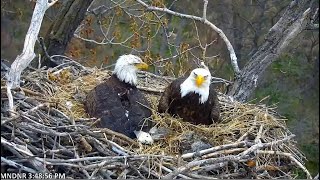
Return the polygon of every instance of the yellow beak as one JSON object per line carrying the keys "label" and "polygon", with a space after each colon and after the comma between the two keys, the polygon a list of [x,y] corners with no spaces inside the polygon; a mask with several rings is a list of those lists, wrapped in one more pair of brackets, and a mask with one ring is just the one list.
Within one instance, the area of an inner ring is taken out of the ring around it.
{"label": "yellow beak", "polygon": [[135,65],[139,70],[147,70],[148,68],[148,64],[147,64],[143,62]]}
{"label": "yellow beak", "polygon": [[203,83],[204,81],[204,77],[200,75],[199,74],[196,78],[196,84],[199,88]]}

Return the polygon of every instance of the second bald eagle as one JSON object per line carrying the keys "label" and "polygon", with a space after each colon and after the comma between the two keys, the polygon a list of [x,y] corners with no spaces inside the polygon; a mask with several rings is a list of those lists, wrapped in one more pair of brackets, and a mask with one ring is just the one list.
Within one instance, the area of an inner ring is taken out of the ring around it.
{"label": "second bald eagle", "polygon": [[202,124],[209,125],[214,122],[218,122],[220,118],[220,108],[218,99],[215,91],[213,85],[211,85],[211,75],[208,69],[201,68],[197,68],[192,71],[188,77],[182,77],[175,80],[166,88],[160,100],[158,107],[158,112],[167,112],[173,115],[177,115],[187,121],[194,124]]}

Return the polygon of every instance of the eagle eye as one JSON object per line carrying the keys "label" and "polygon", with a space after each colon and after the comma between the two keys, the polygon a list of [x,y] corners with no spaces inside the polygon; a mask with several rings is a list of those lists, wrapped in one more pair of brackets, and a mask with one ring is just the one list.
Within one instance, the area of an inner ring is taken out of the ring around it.
{"label": "eagle eye", "polygon": [[204,76],[205,79],[209,78],[208,77],[208,75]]}
{"label": "eagle eye", "polygon": [[198,76],[194,71],[194,76],[197,77]]}

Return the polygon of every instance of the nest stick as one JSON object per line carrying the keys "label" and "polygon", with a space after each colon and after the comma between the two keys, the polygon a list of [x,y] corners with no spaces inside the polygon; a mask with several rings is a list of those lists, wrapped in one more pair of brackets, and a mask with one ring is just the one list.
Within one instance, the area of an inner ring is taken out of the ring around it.
{"label": "nest stick", "polygon": [[257,153],[259,154],[263,154],[278,155],[284,156],[288,157],[302,169],[306,174],[308,179],[312,179],[312,176],[311,175],[304,165],[301,164],[297,159],[292,156],[292,154],[288,153],[281,152],[277,151],[272,151],[268,150],[270,151],[262,150],[258,150]]}
{"label": "nest stick", "polygon": [[205,154],[211,153],[216,151],[220,151],[221,150],[234,148],[238,147],[242,147],[246,145],[246,141],[240,141],[242,142],[238,142],[230,144],[229,144],[218,146],[213,147],[208,149],[202,150],[198,152],[187,153],[182,155],[181,157],[184,159],[191,158],[197,156],[203,156]]}

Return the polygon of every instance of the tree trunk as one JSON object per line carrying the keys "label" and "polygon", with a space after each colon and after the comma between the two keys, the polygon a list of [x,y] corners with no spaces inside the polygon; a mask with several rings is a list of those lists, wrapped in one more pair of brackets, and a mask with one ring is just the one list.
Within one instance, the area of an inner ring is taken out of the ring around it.
{"label": "tree trunk", "polygon": [[[72,37],[76,29],[80,24],[84,18],[86,13],[87,9],[93,0],[68,0],[64,5],[49,29],[46,35],[45,39],[45,43],[49,56],[59,54],[64,54],[68,44]],[[44,59],[42,64],[49,67],[53,67],[57,65],[48,59],[45,55],[43,55]]]}
{"label": "tree trunk", "polygon": [[231,89],[227,94],[234,97],[237,101],[243,102],[247,100],[254,91],[257,86],[258,79],[264,72],[271,63],[276,60],[279,56],[296,37],[299,33],[303,31],[307,25],[310,19],[309,17],[311,10],[306,6],[310,4],[310,0],[293,0],[290,4],[282,16],[276,24],[270,29],[265,41],[254,55],[250,59],[249,61],[242,70],[239,76],[235,78],[235,81]]}

